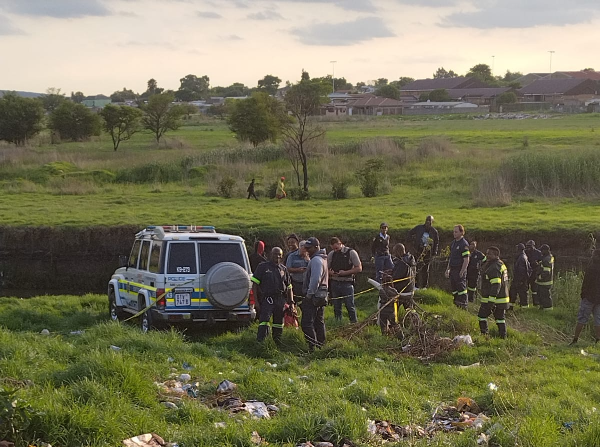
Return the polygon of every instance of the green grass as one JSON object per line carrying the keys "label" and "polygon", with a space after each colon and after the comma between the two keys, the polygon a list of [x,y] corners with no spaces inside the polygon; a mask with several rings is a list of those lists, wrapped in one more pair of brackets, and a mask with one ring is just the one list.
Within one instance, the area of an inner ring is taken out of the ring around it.
{"label": "green grass", "polygon": [[[474,306],[469,313],[454,310],[449,295],[432,289],[419,296],[428,312],[441,315],[438,331],[442,335],[473,334],[476,347],[463,347],[429,364],[399,355],[400,341],[381,336],[374,325],[349,341],[343,336],[349,332],[333,319],[331,308],[327,308],[328,342],[324,350],[308,355],[300,331],[284,330],[284,347],[278,351],[269,339],[263,346],[255,342],[256,326],[238,333],[197,333],[185,335],[174,331],[143,334],[132,324],[115,324],[108,321],[107,298],[98,295],[42,297],[27,300],[3,299],[0,315],[0,386],[8,388],[18,385],[17,397],[35,411],[31,427],[17,436],[21,443],[43,441],[56,445],[106,446],[119,444],[124,438],[151,431],[183,446],[251,446],[250,435],[255,430],[272,445],[292,446],[304,440],[329,439],[337,445],[348,439],[358,446],[377,445],[368,440],[366,419],[383,419],[400,424],[425,424],[438,404],[455,402],[462,394],[474,398],[492,419],[483,429],[494,431],[492,446],[548,446],[597,445],[600,440],[600,420],[595,409],[600,398],[599,365],[597,357],[580,355],[580,349],[599,356],[600,349],[583,340],[576,349],[565,346],[579,298],[570,292],[579,287],[580,279],[571,276],[557,286],[557,307],[552,315],[532,309],[518,310],[509,317],[509,340],[483,339],[478,333]],[[242,397],[278,404],[282,411],[269,421],[230,416],[202,403],[224,378],[236,382]],[[154,384],[184,372],[183,362],[194,366],[190,373],[199,386],[202,398],[177,400],[178,410],[163,408],[158,388]],[[468,431],[463,434],[440,434],[429,442],[414,440],[408,445],[475,445],[476,431]],[[360,320],[375,311],[376,298],[372,293],[357,297]],[[491,381],[499,387],[496,393],[487,388]],[[465,369],[459,368],[477,362],[482,366]],[[226,422],[226,428],[215,428],[215,422]],[[572,431],[562,427],[564,422],[572,422]],[[48,337],[39,333],[43,328],[51,331]],[[82,335],[69,334],[75,330],[84,330]],[[122,348],[113,352],[111,345]]]}

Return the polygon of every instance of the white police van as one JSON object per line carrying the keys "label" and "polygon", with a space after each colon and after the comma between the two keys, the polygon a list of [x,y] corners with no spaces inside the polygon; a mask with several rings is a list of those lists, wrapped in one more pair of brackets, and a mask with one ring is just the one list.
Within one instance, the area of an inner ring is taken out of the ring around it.
{"label": "white police van", "polygon": [[212,226],[174,226],[149,226],[136,234],[129,258],[123,256],[120,261],[121,267],[116,270],[108,284],[108,295],[111,320],[123,320],[138,314],[142,331],[169,326],[194,326],[200,324],[231,323],[248,324],[255,316],[250,278],[251,272],[244,240],[238,236],[217,233]]}

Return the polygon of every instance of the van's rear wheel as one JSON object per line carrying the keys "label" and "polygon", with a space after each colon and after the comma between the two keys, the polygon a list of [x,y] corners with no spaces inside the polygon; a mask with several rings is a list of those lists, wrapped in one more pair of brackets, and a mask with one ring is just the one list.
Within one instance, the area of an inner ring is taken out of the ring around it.
{"label": "van's rear wheel", "polygon": [[116,300],[116,295],[114,289],[110,288],[108,297],[109,303],[109,309],[110,317],[112,321],[117,321],[121,320],[125,318],[125,313],[121,307],[117,305]]}
{"label": "van's rear wheel", "polygon": [[139,319],[140,328],[143,333],[146,333],[151,330],[154,326],[152,320],[152,315],[149,308],[146,308],[145,300],[140,296],[140,307],[139,311],[145,310],[140,316]]}

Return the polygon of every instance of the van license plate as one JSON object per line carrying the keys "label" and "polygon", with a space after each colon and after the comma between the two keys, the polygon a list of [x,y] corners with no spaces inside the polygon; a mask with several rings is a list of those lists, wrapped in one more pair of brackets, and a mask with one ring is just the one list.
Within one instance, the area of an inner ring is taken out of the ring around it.
{"label": "van license plate", "polygon": [[189,293],[175,293],[175,305],[178,306],[190,306],[191,304],[191,297]]}

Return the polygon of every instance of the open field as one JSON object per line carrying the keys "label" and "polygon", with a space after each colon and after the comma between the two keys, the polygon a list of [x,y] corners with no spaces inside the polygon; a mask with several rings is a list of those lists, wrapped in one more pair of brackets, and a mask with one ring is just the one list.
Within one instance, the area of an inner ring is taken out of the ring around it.
{"label": "open field", "polygon": [[[330,307],[325,314],[329,330],[327,347],[309,356],[299,330],[285,329],[281,352],[269,340],[263,347],[255,342],[256,325],[239,333],[183,334],[176,332],[155,332],[144,335],[132,324],[113,324],[108,321],[106,297],[99,295],[43,297],[28,300],[4,299],[0,312],[0,387],[16,390],[19,406],[30,406],[29,425],[15,420],[15,428],[24,430],[10,437],[21,442],[47,441],[56,446],[95,446],[118,445],[122,439],[152,431],[183,446],[252,446],[251,435],[255,430],[271,445],[293,446],[300,441],[326,439],[338,446],[349,440],[356,446],[381,445],[367,434],[367,420],[382,419],[398,424],[426,424],[437,406],[465,395],[474,399],[491,419],[482,429],[491,435],[490,446],[600,446],[599,397],[600,347],[592,345],[588,331],[577,347],[566,347],[578,302],[579,278],[569,274],[557,280],[555,312],[542,314],[535,309],[519,309],[509,315],[509,340],[479,337],[474,307],[469,313],[453,309],[450,295],[434,290],[420,293],[418,300],[428,313],[440,315],[435,326],[439,335],[448,336],[471,333],[476,345],[445,353],[431,363],[402,355],[400,339],[381,336],[377,327],[371,325],[348,341],[351,330],[335,322]],[[234,417],[208,405],[220,380],[235,381],[240,397],[276,404],[281,411],[269,420]],[[198,384],[199,398],[167,398],[155,384],[187,372]],[[462,434],[438,433],[431,441],[413,438],[395,445],[432,446],[474,446],[480,432],[469,429]],[[357,298],[360,321],[375,311],[377,298],[371,293]],[[176,409],[165,408],[160,401],[174,401]],[[192,370],[182,369],[183,362],[190,363]],[[488,383],[496,384],[498,391],[490,391]],[[41,329],[49,329],[50,336],[40,335]],[[492,336],[497,332],[491,321]],[[224,421],[223,429],[214,425]],[[115,352],[110,345],[122,348]]]}

